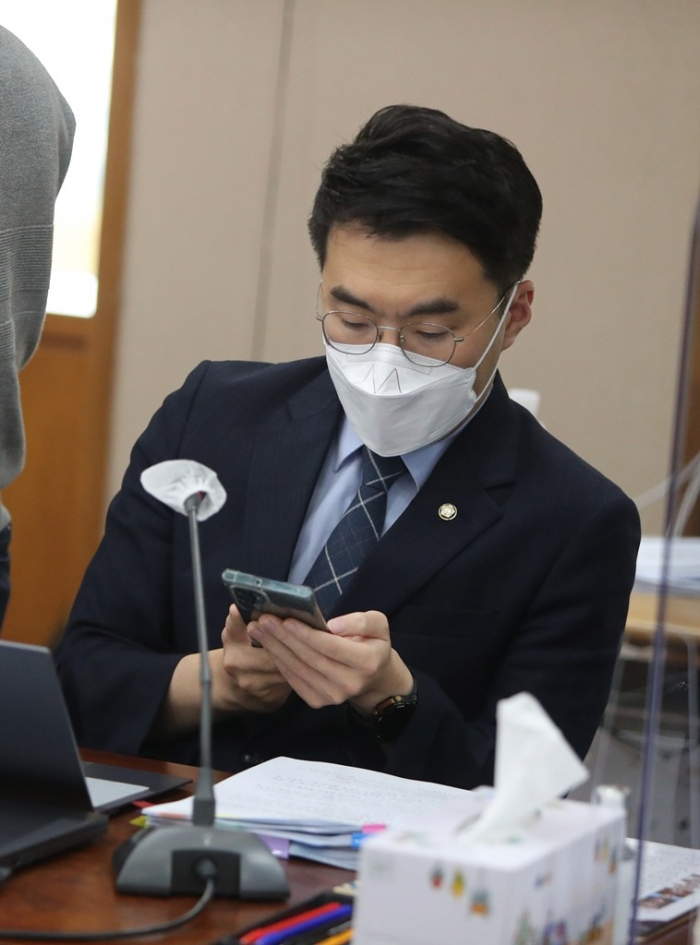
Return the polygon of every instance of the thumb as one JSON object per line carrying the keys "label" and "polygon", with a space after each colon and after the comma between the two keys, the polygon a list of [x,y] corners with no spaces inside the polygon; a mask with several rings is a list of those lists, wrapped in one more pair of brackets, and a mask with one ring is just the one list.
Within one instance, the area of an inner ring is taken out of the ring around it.
{"label": "thumb", "polygon": [[224,643],[249,643],[246,625],[239,613],[236,606],[232,604],[229,609],[222,635],[222,639]]}
{"label": "thumb", "polygon": [[360,637],[379,638],[383,639],[388,637],[388,621],[385,615],[378,611],[366,611],[353,613],[332,618],[327,625],[329,630],[336,635],[346,637]]}

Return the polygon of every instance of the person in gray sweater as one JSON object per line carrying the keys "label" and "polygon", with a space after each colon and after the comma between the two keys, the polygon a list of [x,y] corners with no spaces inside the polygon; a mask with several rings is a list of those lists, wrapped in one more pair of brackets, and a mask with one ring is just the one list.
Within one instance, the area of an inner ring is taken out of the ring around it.
{"label": "person in gray sweater", "polygon": [[[22,470],[25,457],[25,437],[22,417],[18,373],[32,356],[39,342],[45,316],[51,266],[55,201],[69,165],[75,128],[73,113],[46,70],[30,50],[8,30],[0,26],[0,490],[6,487]],[[1,628],[9,596],[10,514],[3,504],[0,491],[0,624]]]}

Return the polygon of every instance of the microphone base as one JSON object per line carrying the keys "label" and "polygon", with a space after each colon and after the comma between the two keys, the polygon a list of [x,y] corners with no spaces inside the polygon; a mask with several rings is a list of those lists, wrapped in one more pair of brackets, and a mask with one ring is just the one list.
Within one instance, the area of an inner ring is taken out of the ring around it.
{"label": "microphone base", "polygon": [[197,872],[198,864],[209,860],[216,868],[215,895],[244,899],[283,899],[289,896],[289,886],[282,866],[264,843],[255,835],[243,831],[187,824],[183,825],[143,828],[114,851],[113,860],[117,891],[124,893],[167,896],[172,895],[201,895],[206,883]]}

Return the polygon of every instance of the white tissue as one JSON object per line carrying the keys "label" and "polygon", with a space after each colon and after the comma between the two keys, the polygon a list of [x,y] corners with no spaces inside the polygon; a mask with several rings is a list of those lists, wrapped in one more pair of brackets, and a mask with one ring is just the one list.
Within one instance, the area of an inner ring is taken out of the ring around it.
{"label": "white tissue", "polygon": [[588,771],[536,699],[531,694],[524,692],[498,702],[497,711],[496,761],[493,798],[476,822],[472,822],[459,835],[459,839],[466,842],[502,839],[516,835],[522,830],[542,806],[584,782],[588,776]]}
{"label": "white tissue", "polygon": [[219,511],[226,501],[226,493],[215,472],[198,462],[183,459],[166,461],[153,465],[142,472],[140,479],[143,488],[150,494],[178,512],[187,515],[184,504],[187,499],[197,493],[203,493],[204,497],[197,511],[197,520],[203,521]]}

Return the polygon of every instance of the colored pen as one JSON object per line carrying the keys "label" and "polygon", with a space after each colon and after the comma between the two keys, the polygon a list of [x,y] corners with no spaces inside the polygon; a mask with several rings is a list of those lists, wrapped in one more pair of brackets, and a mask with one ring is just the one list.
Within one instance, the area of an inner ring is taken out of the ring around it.
{"label": "colored pen", "polygon": [[303,920],[316,917],[331,918],[328,913],[334,913],[342,903],[338,901],[332,901],[321,906],[299,912],[270,924],[254,928],[240,937],[241,945],[255,945],[262,937],[271,933],[286,930],[293,930]]}
{"label": "colored pen", "polygon": [[353,832],[351,836],[351,848],[357,850],[361,844],[367,837],[380,832],[381,832],[387,828],[384,824],[365,824],[360,831]]}
{"label": "colored pen", "polygon": [[349,918],[352,914],[352,905],[341,905],[334,910],[323,915],[309,918],[302,915],[297,924],[286,929],[265,934],[256,940],[256,945],[281,945],[297,934],[327,923],[329,919],[339,919]]}
{"label": "colored pen", "polygon": [[285,939],[283,945],[321,945],[334,937],[351,929],[352,923],[350,919],[339,923],[335,921],[320,926],[315,929],[297,934],[292,935],[289,939]]}
{"label": "colored pen", "polygon": [[324,939],[320,942],[316,943],[316,945],[344,945],[352,941],[352,928],[350,927],[343,931]]}
{"label": "colored pen", "polygon": [[363,825],[362,829],[362,833],[367,834],[376,833],[381,832],[386,829],[386,825],[379,823],[368,823]]}

